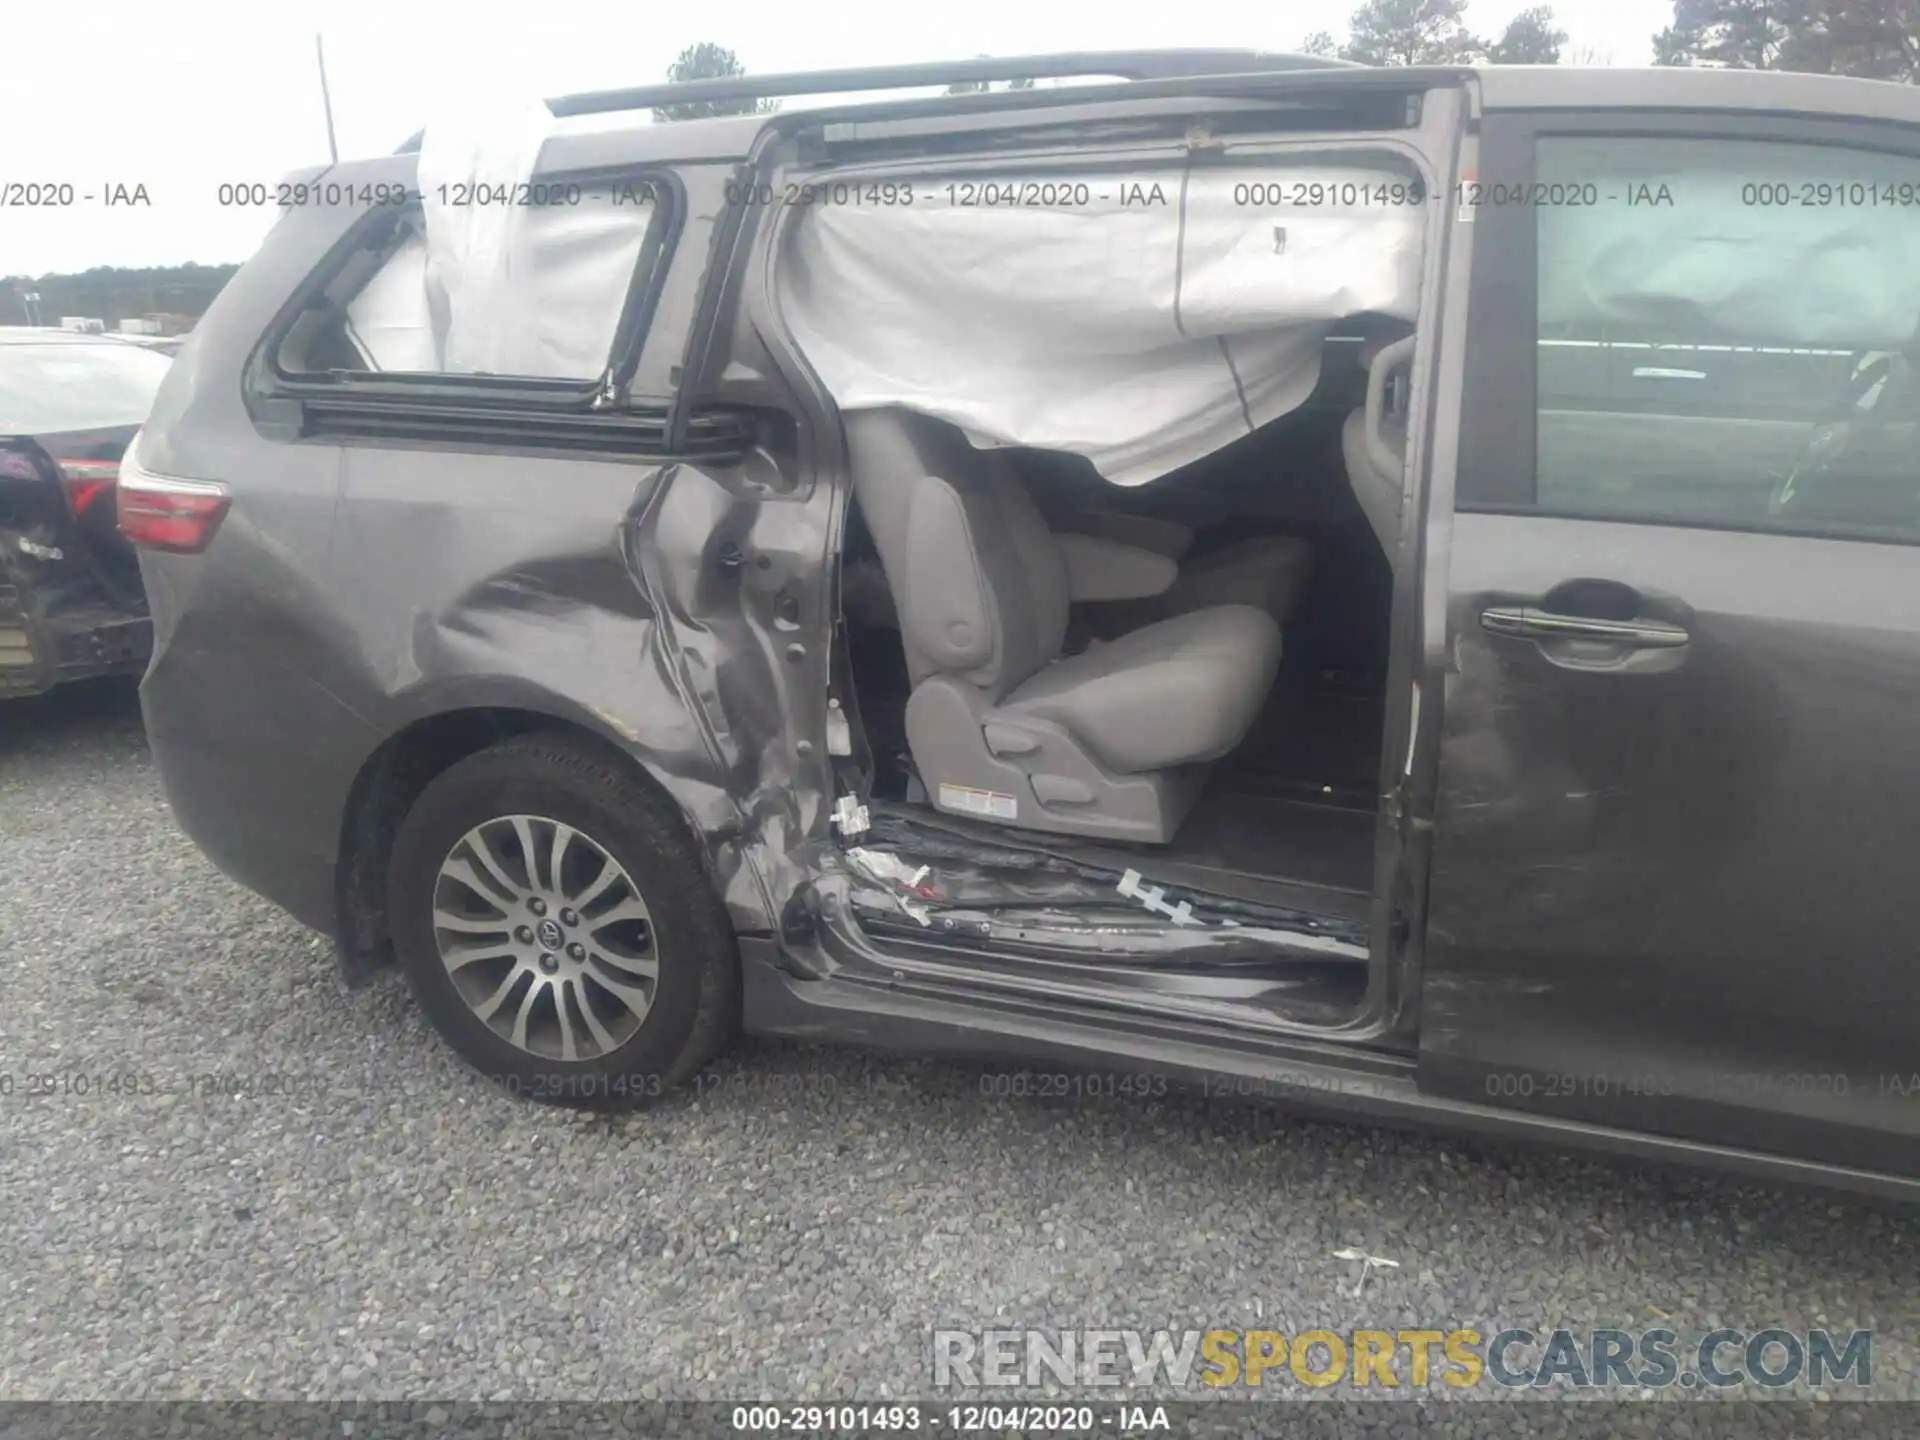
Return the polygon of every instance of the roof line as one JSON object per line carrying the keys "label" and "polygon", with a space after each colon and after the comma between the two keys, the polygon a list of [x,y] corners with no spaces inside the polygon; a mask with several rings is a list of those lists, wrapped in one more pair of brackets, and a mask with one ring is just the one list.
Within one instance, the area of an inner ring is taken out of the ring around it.
{"label": "roof line", "polygon": [[[1366,67],[1330,57],[1246,49],[1164,49],[1158,50],[1084,51],[752,76],[739,76],[582,93],[552,98],[544,102],[555,118],[621,112],[674,104],[712,103],[964,83],[1080,77],[1115,77],[1128,80],[1152,80],[1299,70]],[[416,132],[396,153],[417,152],[424,132]]]}

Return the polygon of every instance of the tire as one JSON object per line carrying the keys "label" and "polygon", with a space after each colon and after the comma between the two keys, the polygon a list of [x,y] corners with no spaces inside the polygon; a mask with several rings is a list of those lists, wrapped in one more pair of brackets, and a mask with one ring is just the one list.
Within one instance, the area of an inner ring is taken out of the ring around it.
{"label": "tire", "polygon": [[[689,1078],[724,1046],[738,1026],[740,983],[738,948],[724,908],[677,809],[613,754],[576,737],[548,732],[516,737],[459,761],[428,784],[396,832],[388,878],[388,910],[397,959],[416,1000],[442,1038],[473,1067],[518,1097],[582,1109],[619,1110],[646,1104]],[[609,882],[595,859],[605,858],[622,873]],[[560,902],[585,896],[577,912]]]}

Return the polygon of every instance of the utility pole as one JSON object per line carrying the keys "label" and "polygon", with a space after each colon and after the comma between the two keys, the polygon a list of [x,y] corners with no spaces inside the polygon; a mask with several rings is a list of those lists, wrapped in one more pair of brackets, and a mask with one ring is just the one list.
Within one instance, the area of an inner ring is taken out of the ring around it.
{"label": "utility pole", "polygon": [[316,54],[318,65],[320,86],[324,109],[330,158],[330,163],[338,164],[337,146],[335,140],[334,124],[325,65],[323,41],[322,36],[316,32]]}

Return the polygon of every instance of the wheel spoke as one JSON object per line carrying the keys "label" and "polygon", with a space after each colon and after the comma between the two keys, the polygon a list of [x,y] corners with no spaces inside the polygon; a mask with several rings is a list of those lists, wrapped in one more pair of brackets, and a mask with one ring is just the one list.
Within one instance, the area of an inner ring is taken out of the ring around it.
{"label": "wheel spoke", "polygon": [[561,1040],[561,1058],[569,1062],[576,1061],[579,1057],[574,1034],[569,1002],[570,985],[563,981],[554,983],[551,987]]}
{"label": "wheel spoke", "polygon": [[624,872],[603,852],[598,852],[601,867],[595,878],[581,894],[570,897],[573,908],[582,913],[617,881],[624,879]]}
{"label": "wheel spoke", "polygon": [[490,935],[511,933],[511,921],[503,915],[495,919],[478,918],[459,915],[443,908],[436,908],[433,917],[436,928],[465,934]]}
{"label": "wheel spoke", "polygon": [[586,977],[618,999],[636,1016],[643,1016],[650,1007],[652,999],[646,992],[610,977],[594,966],[593,961],[601,959],[597,952],[589,952],[589,961],[584,972]]}
{"label": "wheel spoke", "polygon": [[596,1014],[584,981],[576,979],[570,983],[569,989],[582,1015],[589,1030],[600,1047],[602,1055],[610,1054],[618,1046]]}
{"label": "wheel spoke", "polygon": [[604,927],[623,921],[638,921],[650,924],[650,912],[643,902],[636,898],[616,905],[602,914],[591,917],[586,922],[587,929],[596,935]]}
{"label": "wheel spoke", "polygon": [[472,846],[473,853],[499,885],[504,893],[516,902],[523,897],[525,886],[508,873],[494,847],[491,837],[494,826],[485,826],[476,832]]}
{"label": "wheel spoke", "polygon": [[467,948],[442,948],[442,960],[449,972],[456,972],[472,964],[488,960],[509,959],[518,962],[520,958],[516,950],[508,945],[488,945],[482,944]]}
{"label": "wheel spoke", "polygon": [[[487,866],[489,875],[495,877],[495,884],[483,879],[480,874],[467,859],[451,859],[442,867],[441,874],[456,881],[503,913],[519,902],[518,890],[506,882],[491,865]],[[480,855],[484,848],[478,841],[468,847],[473,854]]]}
{"label": "wheel spoke", "polygon": [[550,987],[548,983],[537,975],[520,1002],[511,1037],[513,1043],[523,1050],[528,1049],[527,1035],[531,1012],[538,1000]]}
{"label": "wheel spoke", "polygon": [[526,973],[523,966],[516,965],[488,998],[472,1008],[477,1017],[487,1022],[499,1008],[514,987]]}
{"label": "wheel spoke", "polygon": [[565,895],[563,881],[565,860],[570,846],[577,832],[571,827],[561,822],[554,822],[552,843],[549,853],[549,877],[552,889]]}
{"label": "wheel spoke", "polygon": [[510,821],[520,845],[522,861],[530,888],[537,890],[549,888],[540,875],[537,850],[528,816],[514,816]]}
{"label": "wheel spoke", "polygon": [[604,965],[614,966],[620,976],[636,976],[654,981],[658,976],[658,960],[651,956],[627,956],[616,953],[603,944],[597,946],[589,952],[590,957]]}

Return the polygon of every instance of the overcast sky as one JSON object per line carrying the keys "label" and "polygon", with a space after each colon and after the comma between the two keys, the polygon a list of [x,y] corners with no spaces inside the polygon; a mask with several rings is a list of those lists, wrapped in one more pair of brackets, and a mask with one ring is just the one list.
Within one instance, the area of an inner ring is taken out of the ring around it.
{"label": "overcast sky", "polygon": [[[1183,4],[1119,6],[1076,0],[976,0],[923,5],[893,0],[832,0],[821,6],[762,0],[487,7],[392,0],[333,0],[311,7],[234,0],[29,0],[9,7],[3,31],[7,62],[0,90],[0,182],[66,182],[99,198],[111,184],[145,185],[149,208],[109,208],[99,199],[64,210],[0,208],[0,276],[246,259],[272,215],[217,204],[221,182],[267,182],[328,157],[314,50],[315,29],[323,33],[341,157],[387,153],[440,110],[469,107],[476,96],[535,97],[658,81],[682,46],[705,39],[732,46],[752,73],[1084,49],[1215,46],[1291,49],[1316,28],[1343,35],[1355,0],[1184,0]],[[1555,8],[1574,41],[1623,66],[1650,63],[1652,35],[1671,18],[1671,0],[1564,0]],[[1470,22],[1493,33],[1528,0],[1472,0]]]}

